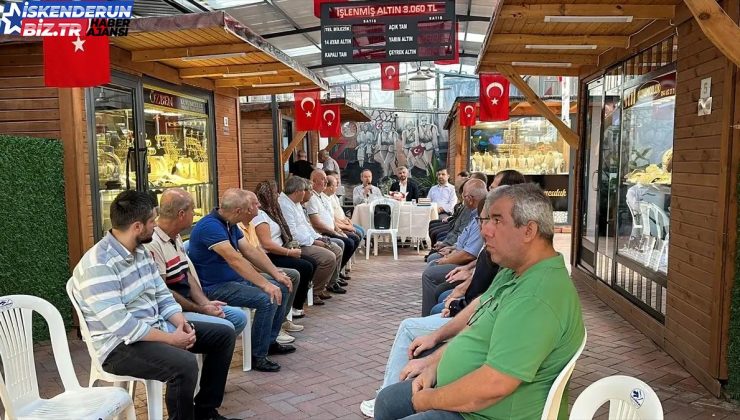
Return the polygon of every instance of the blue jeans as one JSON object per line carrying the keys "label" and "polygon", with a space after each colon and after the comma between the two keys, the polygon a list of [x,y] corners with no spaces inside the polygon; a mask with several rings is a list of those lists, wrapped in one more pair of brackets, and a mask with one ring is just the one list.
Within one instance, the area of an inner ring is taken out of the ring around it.
{"label": "blue jeans", "polygon": [[438,299],[438,303],[434,306],[433,306],[431,310],[430,315],[440,314],[444,308],[444,302],[447,297],[451,294],[452,294],[453,290],[447,290],[440,295]]}
{"label": "blue jeans", "polygon": [[362,241],[365,237],[365,229],[360,226],[356,224],[353,224],[354,229],[355,227],[355,232],[360,238]]}
{"label": "blue jeans", "polygon": [[419,318],[407,318],[402,321],[398,329],[388,357],[384,379],[381,389],[398,382],[402,370],[408,362],[408,349],[415,338],[432,333],[440,328],[452,319],[450,318],[442,318],[438,315]]}
{"label": "blue jeans", "polygon": [[270,302],[270,298],[267,294],[250,282],[245,280],[228,282],[209,287],[204,290],[209,299],[223,301],[231,306],[252,308],[256,310],[251,333],[252,337],[252,357],[266,357],[270,344],[274,343],[280,331],[281,325],[285,315],[288,302],[288,288],[270,277],[268,281],[280,288],[282,293],[282,301],[280,305]]}
{"label": "blue jeans", "polygon": [[374,413],[375,420],[395,420],[399,419],[414,420],[459,420],[464,419],[460,413],[441,410],[431,410],[418,413],[415,412],[411,401],[412,395],[412,380],[407,380],[383,389],[375,400]]}
{"label": "blue jeans", "polygon": [[222,307],[225,317],[223,318],[213,316],[200,313],[190,312],[185,312],[183,313],[186,319],[191,322],[206,322],[223,324],[234,328],[237,337],[244,329],[247,322],[247,316],[241,308],[226,306]]}

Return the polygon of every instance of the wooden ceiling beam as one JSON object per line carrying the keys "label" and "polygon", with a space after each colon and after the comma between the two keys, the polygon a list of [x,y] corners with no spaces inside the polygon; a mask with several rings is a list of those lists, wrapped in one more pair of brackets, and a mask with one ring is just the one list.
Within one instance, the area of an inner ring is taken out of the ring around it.
{"label": "wooden ceiling beam", "polygon": [[[577,77],[581,74],[581,70],[577,67],[550,67],[520,66],[514,66],[515,72],[520,75],[537,76],[566,76]],[[479,66],[479,73],[490,72],[499,72],[498,68],[496,68],[502,64],[495,64],[483,65],[483,64]]]}
{"label": "wooden ceiling beam", "polygon": [[715,0],[685,0],[686,4],[696,19],[703,32],[718,49],[728,58],[738,66],[740,66],[740,36],[740,27],[727,14]]}
{"label": "wooden ceiling beam", "polygon": [[627,48],[629,45],[629,36],[623,36],[580,35],[550,35],[528,34],[493,34],[488,41],[488,45],[519,45],[523,46],[528,44],[545,45],[596,45],[600,48],[610,47],[621,48]]}
{"label": "wooden ceiling beam", "polygon": [[527,83],[521,77],[517,69],[509,65],[497,65],[498,71],[508,78],[511,83],[517,87],[522,93],[530,104],[546,119],[555,126],[559,133],[568,144],[575,149],[579,149],[580,143],[578,134],[564,123],[537,95]]}
{"label": "wooden ceiling beam", "polygon": [[179,70],[180,78],[184,79],[208,77],[219,77],[228,74],[251,73],[275,71],[280,72],[295,72],[284,63],[275,62],[273,63],[260,63],[250,64],[232,65],[212,66],[187,68]]}
{"label": "wooden ceiling beam", "polygon": [[293,151],[297,146],[304,138],[308,132],[306,131],[298,131],[296,133],[286,149],[281,152],[281,163],[284,164],[288,159],[293,152]]}
{"label": "wooden ceiling beam", "polygon": [[255,96],[276,94],[287,93],[291,93],[295,90],[313,88],[318,87],[312,82],[305,81],[298,85],[284,86],[263,87],[253,88],[244,86],[239,89],[239,96]]}
{"label": "wooden ceiling beam", "polygon": [[622,4],[604,4],[533,4],[503,5],[499,17],[503,19],[524,19],[529,18],[538,19],[542,19],[546,16],[633,16],[634,19],[672,19],[675,15],[675,6],[669,5],[644,5]]}
{"label": "wooden ceiling beam", "polygon": [[481,62],[483,65],[499,63],[509,64],[512,62],[544,62],[559,63],[584,64],[595,65],[598,61],[598,55],[574,54],[536,53],[499,53],[489,51],[485,58]]}
{"label": "wooden ceiling beam", "polygon": [[137,50],[131,51],[133,62],[141,62],[156,61],[170,59],[178,59],[191,57],[206,56],[222,54],[230,54],[243,53],[247,54],[260,52],[248,44],[244,43],[228,44],[201,46],[159,49]]}
{"label": "wooden ceiling beam", "polygon": [[215,81],[215,87],[243,87],[245,86],[250,87],[254,84],[273,84],[303,82],[307,82],[306,78],[302,76],[265,76],[242,78],[224,78]]}

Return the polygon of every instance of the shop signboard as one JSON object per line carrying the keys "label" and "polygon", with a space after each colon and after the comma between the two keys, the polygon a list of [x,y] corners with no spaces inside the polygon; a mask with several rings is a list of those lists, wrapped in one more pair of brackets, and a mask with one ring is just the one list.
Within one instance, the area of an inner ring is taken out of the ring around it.
{"label": "shop signboard", "polygon": [[633,88],[625,90],[624,95],[623,108],[626,110],[640,103],[653,101],[671,96],[675,96],[676,90],[676,73],[672,72],[655,78],[645,82]]}
{"label": "shop signboard", "polygon": [[152,89],[144,89],[145,103],[165,107],[202,114],[207,114],[206,102],[188,98],[159,91]]}
{"label": "shop signboard", "polygon": [[455,2],[451,0],[415,0],[403,2],[392,0],[366,1],[322,4],[321,15],[322,65],[394,62],[448,60],[454,59],[456,32]]}
{"label": "shop signboard", "polygon": [[525,175],[525,179],[529,182],[537,183],[544,191],[546,195],[550,198],[554,211],[559,212],[557,211],[568,212],[569,175],[561,175],[551,174],[549,175]]}

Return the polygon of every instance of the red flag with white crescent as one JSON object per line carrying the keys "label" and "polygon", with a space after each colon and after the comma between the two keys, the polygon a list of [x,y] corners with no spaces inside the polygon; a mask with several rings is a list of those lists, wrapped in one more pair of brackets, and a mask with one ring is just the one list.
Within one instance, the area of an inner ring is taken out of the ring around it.
{"label": "red flag with white crescent", "polygon": [[319,132],[321,137],[326,137],[333,138],[340,137],[341,133],[340,106],[339,104],[322,104],[321,121],[321,126]]}
{"label": "red flag with white crescent", "polygon": [[306,131],[319,130],[321,126],[321,117],[322,115],[319,89],[311,90],[298,90],[294,91],[294,112],[296,123],[296,129],[299,131]]}
{"label": "red flag with white crescent", "polygon": [[389,90],[394,91],[400,89],[400,84],[399,63],[381,63],[381,89],[387,91]]}
{"label": "red flag with white crescent", "polygon": [[110,64],[110,51],[109,40],[107,36],[86,36],[89,25],[89,19],[65,19],[59,21],[71,25],[79,25],[81,36],[47,36],[43,38],[44,77],[45,87],[91,87],[109,83],[111,79]]}
{"label": "red flag with white crescent", "polygon": [[504,76],[497,73],[491,73],[489,74],[483,73],[479,75],[480,89],[480,121],[504,121],[509,119],[509,80]]}
{"label": "red flag with white crescent", "polygon": [[458,106],[458,113],[461,126],[467,127],[471,127],[476,124],[477,116],[477,110],[476,108],[477,104],[472,102],[460,102]]}

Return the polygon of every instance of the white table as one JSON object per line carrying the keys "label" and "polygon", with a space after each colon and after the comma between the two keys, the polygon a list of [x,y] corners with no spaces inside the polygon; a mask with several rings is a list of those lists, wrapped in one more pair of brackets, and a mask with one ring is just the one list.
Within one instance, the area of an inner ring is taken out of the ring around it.
{"label": "white table", "polygon": [[[402,202],[400,208],[400,213],[398,235],[401,238],[407,238],[426,239],[428,234],[428,227],[430,220],[438,220],[438,213],[437,204],[433,203],[429,206],[423,206],[413,205],[409,202]],[[362,227],[366,230],[370,228],[370,215],[369,213],[370,205],[364,203],[355,206],[352,217],[352,222]]]}

